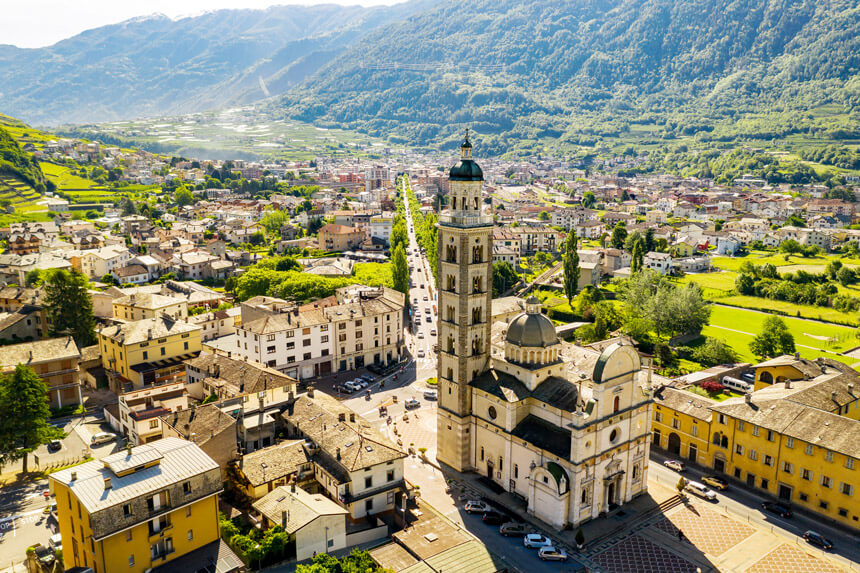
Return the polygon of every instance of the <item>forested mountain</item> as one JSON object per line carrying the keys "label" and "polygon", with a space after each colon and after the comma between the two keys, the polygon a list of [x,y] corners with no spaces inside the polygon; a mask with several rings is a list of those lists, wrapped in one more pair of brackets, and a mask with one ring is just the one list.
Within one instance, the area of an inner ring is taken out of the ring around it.
{"label": "forested mountain", "polygon": [[363,8],[359,6],[322,5],[310,6],[278,6],[263,10],[221,10],[177,20],[157,15],[93,29],[46,48],[26,49],[0,44],[0,99],[2,111],[34,124],[82,123],[198,111],[256,101],[280,93],[312,74],[356,40],[377,27],[431,7],[437,0],[413,0],[391,7]]}
{"label": "forested mountain", "polygon": [[596,137],[646,130],[662,140],[690,132],[719,141],[750,136],[770,138],[799,133],[837,137],[860,137],[860,7],[855,0],[449,0],[404,22],[393,23],[368,35],[277,103],[284,114],[300,119],[364,130],[376,135],[398,134],[400,140],[421,143],[446,141],[453,146],[464,123],[474,127],[486,153],[518,149],[528,153],[531,142],[549,137],[573,143],[592,143]]}

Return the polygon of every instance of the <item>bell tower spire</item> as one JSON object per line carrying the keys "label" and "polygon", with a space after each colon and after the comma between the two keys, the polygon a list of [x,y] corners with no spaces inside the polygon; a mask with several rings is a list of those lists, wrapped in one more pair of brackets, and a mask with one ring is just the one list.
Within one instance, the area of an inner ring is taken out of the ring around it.
{"label": "bell tower spire", "polygon": [[460,471],[474,468],[470,383],[490,368],[490,325],[492,290],[492,216],[483,212],[482,191],[483,177],[482,170],[472,158],[472,148],[468,128],[460,149],[460,161],[449,170],[449,189],[450,207],[441,213],[439,220],[439,304],[438,327],[439,339],[438,377],[439,403],[437,419],[438,460]]}

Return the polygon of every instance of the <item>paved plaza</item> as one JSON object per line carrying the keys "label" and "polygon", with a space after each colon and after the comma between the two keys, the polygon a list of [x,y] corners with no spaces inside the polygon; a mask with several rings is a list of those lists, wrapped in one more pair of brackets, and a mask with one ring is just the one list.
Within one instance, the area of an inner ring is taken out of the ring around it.
{"label": "paved plaza", "polygon": [[672,539],[676,539],[680,530],[685,538],[690,542],[700,551],[715,556],[720,556],[752,536],[756,532],[753,528],[747,525],[736,521],[729,517],[706,508],[692,505],[683,506],[672,512],[665,518],[653,526],[668,534]]}
{"label": "paved plaza", "polygon": [[697,566],[675,554],[637,534],[627,538],[591,559],[596,564],[606,573],[629,573],[634,571],[640,573],[695,573]]}
{"label": "paved plaza", "polygon": [[747,569],[747,573],[839,573],[848,570],[823,560],[806,552],[803,548],[797,547],[791,544],[784,543],[768,553],[765,557],[756,562],[753,566]]}

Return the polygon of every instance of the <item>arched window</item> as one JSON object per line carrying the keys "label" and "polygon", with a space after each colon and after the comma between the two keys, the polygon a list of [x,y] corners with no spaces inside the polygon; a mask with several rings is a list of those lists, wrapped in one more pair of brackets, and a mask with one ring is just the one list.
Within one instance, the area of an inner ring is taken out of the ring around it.
{"label": "arched window", "polygon": [[613,411],[614,413],[619,411],[620,405],[620,398],[621,397],[617,396],[614,398]]}
{"label": "arched window", "polygon": [[448,286],[447,290],[451,292],[456,292],[456,280],[454,276],[455,275],[448,275]]}
{"label": "arched window", "polygon": [[453,196],[451,206],[452,204],[452,209],[456,210],[457,208],[457,200],[456,196]]}
{"label": "arched window", "polygon": [[481,323],[482,311],[482,307],[476,307],[472,309],[472,324],[475,325]]}
{"label": "arched window", "polygon": [[477,211],[479,210],[479,199],[480,198],[476,197],[474,199],[474,210]]}
{"label": "arched window", "polygon": [[447,245],[446,250],[446,258],[447,262],[456,263],[456,246],[452,245]]}
{"label": "arched window", "polygon": [[479,263],[483,262],[483,248],[481,245],[473,247],[473,263]]}
{"label": "arched window", "polygon": [[766,371],[761,374],[760,378],[761,382],[769,384],[773,384],[773,377],[771,373]]}
{"label": "arched window", "polygon": [[454,307],[449,305],[447,308],[447,321],[453,323],[455,322],[455,309]]}
{"label": "arched window", "polygon": [[484,453],[484,449],[485,448],[481,447],[480,454],[480,460],[483,461],[484,459],[485,454]]}
{"label": "arched window", "polygon": [[473,294],[477,294],[481,292],[482,290],[482,277],[475,277],[473,280]]}
{"label": "arched window", "polygon": [[453,370],[452,368],[448,368],[447,371],[447,379],[453,381]]}
{"label": "arched window", "polygon": [[451,354],[455,353],[454,352],[454,341],[453,336],[449,335],[447,345],[447,352]]}

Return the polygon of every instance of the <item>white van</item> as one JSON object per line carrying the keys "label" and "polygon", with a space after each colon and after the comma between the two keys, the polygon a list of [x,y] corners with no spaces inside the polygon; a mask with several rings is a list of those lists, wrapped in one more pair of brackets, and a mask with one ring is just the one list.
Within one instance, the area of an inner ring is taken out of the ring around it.
{"label": "white van", "polygon": [[690,481],[686,484],[685,489],[688,491],[710,501],[716,501],[716,496],[715,492],[710,489],[700,482]]}
{"label": "white van", "polygon": [[753,389],[753,384],[743,380],[729,376],[725,376],[722,380],[721,384],[725,387],[740,393],[750,393]]}

